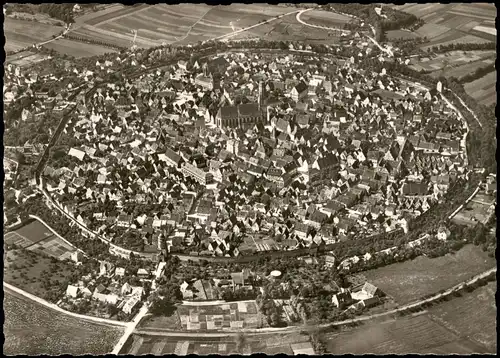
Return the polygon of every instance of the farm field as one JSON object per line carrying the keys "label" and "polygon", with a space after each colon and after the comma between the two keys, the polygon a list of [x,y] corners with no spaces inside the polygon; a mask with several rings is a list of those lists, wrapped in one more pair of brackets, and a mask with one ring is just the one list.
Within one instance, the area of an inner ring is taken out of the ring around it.
{"label": "farm field", "polygon": [[[485,51],[451,51],[435,55],[431,58],[427,57],[423,57],[419,59],[413,59],[411,63],[410,67],[418,71],[422,70],[431,71],[438,71],[447,66],[447,71],[453,71],[463,65],[473,66],[469,68],[477,68],[487,66],[490,62],[496,58],[496,52],[493,50],[487,50]],[[465,72],[464,74],[457,76],[460,77],[471,72]],[[445,73],[448,78],[449,76]]]}
{"label": "farm field", "polygon": [[22,247],[27,247],[54,235],[50,230],[37,220],[34,220],[26,225],[16,230],[5,235],[5,241],[10,244],[13,243]]}
{"label": "farm field", "polygon": [[76,57],[76,58],[85,57],[90,57],[107,53],[114,52],[118,52],[114,50],[106,47],[90,44],[77,41],[73,41],[68,39],[59,39],[54,41],[44,45],[42,45],[46,48],[51,49],[60,53]]}
{"label": "farm field", "polygon": [[393,7],[414,15],[423,19],[427,23],[415,31],[420,36],[429,38],[430,42],[422,45],[424,50],[428,47],[442,44],[459,43],[479,43],[483,42],[496,41],[496,36],[482,30],[481,26],[488,28],[495,28],[494,23],[496,16],[496,7],[492,4],[440,4],[436,3],[432,4],[414,4],[394,5]]}
{"label": "farm field", "polygon": [[404,40],[418,38],[419,36],[414,32],[402,30],[392,30],[386,32],[386,36],[389,41],[399,39],[406,39]]}
{"label": "farm field", "polygon": [[488,352],[492,353],[496,352],[497,348],[496,321],[497,311],[495,299],[496,287],[496,281],[488,283],[486,286],[481,287],[470,293],[465,293],[460,297],[456,297],[451,300],[430,308],[429,312],[432,318],[446,327],[459,335],[469,337],[467,338],[486,347]]}
{"label": "farm field", "polygon": [[[238,354],[237,341],[237,336],[221,337],[173,337],[142,335],[137,334],[132,337],[132,341],[120,354],[142,355],[143,354],[165,355],[172,354],[181,355],[194,354],[198,355],[215,354],[223,355]],[[249,354],[262,353],[270,355],[277,354],[282,354],[293,355],[292,344],[308,341],[308,336],[293,333],[288,334],[280,334],[278,340],[275,334],[245,335],[241,350],[241,354]]]}
{"label": "farm field", "polygon": [[490,257],[478,247],[471,245],[467,245],[453,255],[449,254],[445,256],[431,259],[431,258],[420,256],[413,260],[394,264],[374,270],[367,271],[363,273],[367,280],[372,283],[396,301],[399,305],[414,301],[428,294],[434,293],[452,286],[477,274],[494,267],[496,263],[495,259]]}
{"label": "farm field", "polygon": [[[280,15],[293,11],[293,8],[261,4],[232,4],[225,6],[211,6],[203,4],[182,4],[174,5],[159,4],[155,5],[143,5],[132,8],[124,8],[117,5],[96,13],[85,15],[77,19],[77,23],[71,33],[76,36],[88,37],[125,47],[131,46],[134,38],[133,30],[137,30],[136,45],[140,47],[146,47],[158,46],[164,43],[169,44],[188,44],[212,39],[223,36],[237,30],[251,26]],[[270,32],[276,24],[290,22],[299,26],[293,14],[271,23],[257,27],[248,33],[240,34],[238,38],[245,38],[260,37]],[[333,26],[347,22],[349,18],[339,15],[318,11],[312,11],[306,18],[313,20],[324,21]],[[321,31],[322,39],[326,36],[325,32]],[[295,35],[301,31],[294,31]]]}
{"label": "farm field", "polygon": [[455,334],[429,318],[426,314],[409,317],[404,317],[393,320],[371,322],[355,328],[347,329],[341,333],[327,334],[327,352],[334,354],[408,354],[412,353],[419,354],[460,354],[485,353],[486,351],[483,347]]}
{"label": "farm field", "polygon": [[496,81],[497,75],[496,71],[494,71],[472,82],[471,82],[464,85],[466,92],[480,103],[486,105],[491,105],[496,103],[497,96],[496,89]]}
{"label": "farm field", "polygon": [[7,56],[5,64],[12,64],[16,66],[22,67],[26,67],[48,59],[48,56],[35,53],[28,51],[23,51],[12,55]]}
{"label": "farm field", "polygon": [[101,325],[75,318],[53,310],[9,291],[4,290],[4,312],[5,316],[4,331],[5,336],[4,351],[5,355],[59,355],[63,354],[76,355],[92,354],[96,355],[110,353],[123,333],[123,328]]}
{"label": "farm field", "polygon": [[50,25],[48,24],[9,18],[7,17],[4,21],[5,47],[5,51],[16,51],[29,46],[51,39],[53,35],[59,34],[63,31],[63,27]]}

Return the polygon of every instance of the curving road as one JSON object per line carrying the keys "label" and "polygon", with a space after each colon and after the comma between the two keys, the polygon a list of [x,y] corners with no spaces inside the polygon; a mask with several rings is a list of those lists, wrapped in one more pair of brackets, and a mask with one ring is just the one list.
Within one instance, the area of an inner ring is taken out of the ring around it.
{"label": "curving road", "polygon": [[325,26],[315,25],[307,23],[300,18],[300,16],[304,13],[308,11],[313,10],[313,8],[303,10],[299,11],[296,15],[296,20],[301,24],[309,27],[326,30],[331,31],[341,31],[343,35],[344,34],[350,34],[351,32],[352,31],[336,28],[327,27]]}

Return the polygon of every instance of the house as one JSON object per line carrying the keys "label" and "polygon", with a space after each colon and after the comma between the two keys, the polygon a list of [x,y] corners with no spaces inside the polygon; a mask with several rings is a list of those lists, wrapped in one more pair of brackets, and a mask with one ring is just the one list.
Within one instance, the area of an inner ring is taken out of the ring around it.
{"label": "house", "polygon": [[195,84],[202,87],[206,90],[213,90],[214,86],[213,79],[212,75],[207,76],[203,74],[200,74],[196,76],[195,80]]}
{"label": "house", "polygon": [[248,284],[248,281],[251,276],[250,272],[248,270],[244,269],[241,272],[231,273],[231,277],[233,282],[233,285],[245,286],[245,282],[246,280]]}
{"label": "house", "polygon": [[350,292],[347,289],[346,291],[335,294],[332,298],[332,303],[333,303],[335,307],[343,309],[342,308],[346,306],[347,306],[352,303],[353,299]]}
{"label": "house", "polygon": [[160,157],[159,155],[160,159],[165,161],[167,165],[173,167],[178,168],[182,160],[182,158],[179,154],[175,153],[172,149],[168,148],[167,148],[164,155]]}
{"label": "house", "polygon": [[149,273],[146,269],[140,268],[139,270],[138,268],[137,276],[140,278],[145,278],[149,277],[150,274]]}
{"label": "house", "polygon": [[289,94],[292,99],[296,102],[297,102],[301,99],[307,96],[308,92],[308,87],[304,82],[300,82],[300,83],[293,87]]}
{"label": "house", "polygon": [[335,265],[335,260],[336,262],[335,256],[331,255],[326,255],[325,258],[325,266],[330,267],[334,267]]}
{"label": "house", "polygon": [[71,285],[69,285],[67,286],[66,295],[75,298],[77,298],[79,291],[79,287]]}
{"label": "house", "polygon": [[83,255],[80,251],[73,251],[75,252],[71,253],[71,259],[73,262],[78,263],[80,262]]}
{"label": "house", "polygon": [[446,227],[442,226],[440,227],[439,228],[437,234],[437,238],[442,241],[446,241],[449,237],[451,233]]}
{"label": "house", "polygon": [[119,267],[118,266],[115,270],[115,275],[118,276],[124,276],[125,274],[125,268]]}

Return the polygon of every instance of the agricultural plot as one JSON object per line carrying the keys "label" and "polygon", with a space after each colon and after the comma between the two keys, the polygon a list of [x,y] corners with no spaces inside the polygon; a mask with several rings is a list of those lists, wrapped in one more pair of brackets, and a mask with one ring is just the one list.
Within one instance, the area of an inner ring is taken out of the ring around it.
{"label": "agricultural plot", "polygon": [[464,88],[469,95],[475,99],[480,103],[486,105],[491,105],[496,103],[497,94],[496,91],[496,80],[497,76],[496,71],[494,71],[474,81],[469,83],[465,84]]}
{"label": "agricultural plot", "polygon": [[471,245],[467,245],[453,255],[449,254],[445,256],[436,258],[418,257],[412,261],[408,261],[391,265],[381,268],[364,272],[365,278],[395,300],[399,305],[411,302],[425,296],[453,286],[477,274],[494,267],[496,263],[495,259],[490,257],[478,247]]}
{"label": "agricultural plot", "polygon": [[248,328],[259,328],[262,324],[255,301],[246,301],[244,302],[238,302],[205,306],[197,306],[187,305],[179,306],[177,310],[180,320],[182,328],[187,330],[206,331],[211,331],[227,329]]}
{"label": "agricultural plot", "polygon": [[72,56],[76,58],[85,57],[90,57],[107,53],[116,52],[115,50],[105,47],[92,44],[89,44],[77,41],[73,41],[68,39],[59,39],[44,45],[45,48],[51,49],[60,53],[65,54]]}
{"label": "agricultural plot", "polygon": [[482,345],[487,349],[488,353],[492,353],[496,352],[497,348],[496,321],[497,311],[495,299],[496,287],[496,282],[490,282],[487,286],[481,287],[470,293],[465,293],[461,296],[433,307],[429,311],[433,320],[440,323],[458,335],[467,337],[478,344]]}
{"label": "agricultural plot", "polygon": [[427,23],[423,26],[415,31],[420,36],[429,38],[430,42],[421,46],[424,50],[428,47],[442,44],[461,43],[478,43],[492,41],[496,40],[496,36],[491,33],[494,28],[494,23],[496,16],[496,9],[493,4],[407,4],[400,6],[393,6],[396,8],[414,15],[423,19]]}
{"label": "agricultural plot", "polygon": [[123,328],[107,326],[75,318],[53,310],[5,290],[4,305],[4,312],[5,316],[4,331],[5,336],[4,351],[5,355],[60,355],[64,354],[73,355],[97,355],[110,353],[123,333]]}
{"label": "agricultural plot", "polygon": [[414,32],[402,30],[390,30],[392,31],[387,31],[386,36],[388,40],[403,39],[405,40],[410,39],[418,38],[419,36]]}
{"label": "agricultural plot", "polygon": [[431,76],[437,78],[441,76],[444,76],[448,78],[453,77],[460,79],[464,76],[475,72],[477,69],[485,67],[489,65],[489,60],[481,60],[470,63],[446,68],[443,72],[439,66],[439,65],[435,66],[437,67],[435,72],[431,73]]}
{"label": "agricultural plot", "polygon": [[62,261],[71,257],[71,253],[75,251],[75,248],[67,243],[56,236],[52,236],[33,245],[28,248],[29,250],[43,253],[46,255],[51,256],[58,259]]}
{"label": "agricultural plot", "polygon": [[30,223],[16,230],[13,235],[21,236],[22,237],[34,244],[54,235],[48,228],[38,221],[35,220]]}
{"label": "agricultural plot", "polygon": [[327,336],[327,350],[333,354],[407,354],[411,353],[420,354],[468,354],[485,351],[465,339],[456,335],[444,327],[433,321],[426,314],[412,317],[405,317],[390,321],[380,322],[371,322],[356,328],[348,329],[344,332]]}
{"label": "agricultural plot", "polygon": [[63,31],[63,27],[29,21],[20,20],[9,18],[5,18],[4,25],[4,32],[6,41],[5,46],[5,51],[16,51],[29,46],[51,39],[53,35],[58,35]]}

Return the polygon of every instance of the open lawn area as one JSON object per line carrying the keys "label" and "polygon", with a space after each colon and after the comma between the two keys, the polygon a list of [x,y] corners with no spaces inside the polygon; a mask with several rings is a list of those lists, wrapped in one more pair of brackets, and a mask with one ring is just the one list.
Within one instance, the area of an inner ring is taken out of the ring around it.
{"label": "open lawn area", "polygon": [[496,83],[497,75],[496,71],[494,71],[474,81],[469,83],[465,84],[464,88],[469,95],[475,99],[480,103],[486,105],[491,105],[496,103],[497,96],[496,89]]}
{"label": "open lawn area", "polygon": [[342,333],[326,333],[327,351],[335,355],[346,354],[457,354],[487,353],[485,348],[455,334],[432,320],[425,314],[383,321],[373,321],[354,328],[346,328]]}
{"label": "open lawn area", "polygon": [[123,333],[123,328],[107,326],[71,317],[19,296],[9,291],[4,291],[4,313],[5,317],[4,330],[5,337],[4,354],[9,355],[60,355],[64,354],[73,355],[99,355],[111,352],[113,348]]}
{"label": "open lawn area", "polygon": [[436,258],[431,258],[420,256],[413,260],[394,264],[373,270],[367,271],[363,273],[367,280],[372,283],[394,299],[400,305],[414,301],[428,294],[431,294],[450,287],[491,268],[496,265],[495,259],[488,257],[487,253],[483,252],[479,246],[467,245],[453,255],[449,254],[445,256]]}
{"label": "open lawn area", "polygon": [[5,18],[4,22],[5,46],[5,51],[14,51],[51,39],[53,35],[57,35],[63,32],[63,27],[57,26],[31,21],[21,20],[9,18]]}
{"label": "open lawn area", "polygon": [[471,340],[486,347],[489,353],[494,353],[497,349],[497,344],[496,323],[497,311],[495,299],[495,295],[498,283],[494,281],[469,293],[465,293],[460,297],[456,297],[449,301],[444,302],[429,309],[432,318],[457,334],[466,337]]}

